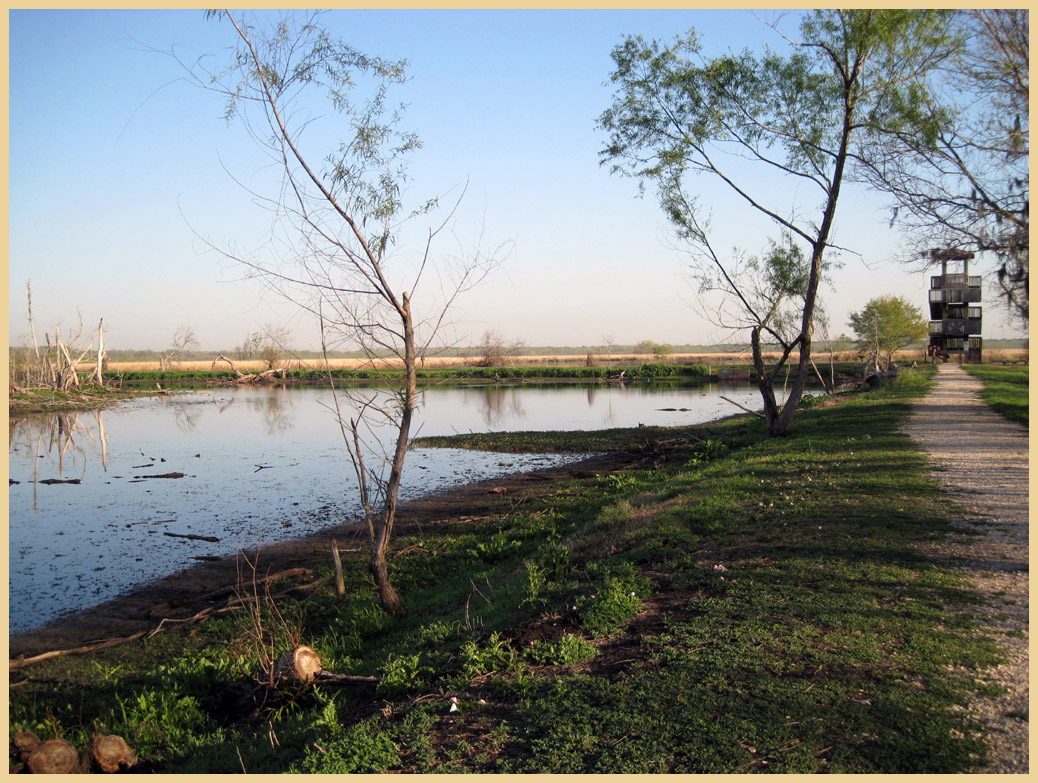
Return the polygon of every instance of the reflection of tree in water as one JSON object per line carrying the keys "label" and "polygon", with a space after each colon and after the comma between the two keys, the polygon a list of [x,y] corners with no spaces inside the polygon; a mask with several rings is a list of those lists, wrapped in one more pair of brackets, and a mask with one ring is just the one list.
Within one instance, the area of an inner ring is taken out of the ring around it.
{"label": "reflection of tree in water", "polygon": [[[37,498],[35,493],[38,481],[48,478],[69,479],[66,473],[78,469],[78,478],[83,479],[86,474],[89,452],[98,451],[103,469],[107,472],[107,433],[104,427],[102,411],[94,411],[88,414],[68,413],[51,416],[18,417],[9,421],[9,453],[14,454],[21,452],[21,460],[31,460],[32,473],[31,480],[34,486],[34,509]],[[48,461],[52,469],[44,471],[48,474],[41,479],[41,464]]]}
{"label": "reflection of tree in water", "polygon": [[520,401],[520,389],[516,387],[500,387],[488,386],[483,389],[483,394],[480,400],[482,407],[482,416],[487,427],[498,427],[504,419],[510,416],[517,419],[525,418],[526,412]]}
{"label": "reflection of tree in water", "polygon": [[[243,404],[248,412],[262,415],[266,422],[266,431],[268,435],[275,435],[287,432],[294,427],[294,419],[290,414],[289,409],[293,407],[291,396],[284,387],[271,387],[266,393],[259,395],[248,395],[240,397],[235,393],[225,402],[217,404],[217,410],[221,413],[238,404]],[[194,419],[190,431],[195,429]]]}
{"label": "reflection of tree in water", "polygon": [[191,434],[197,431],[198,427],[198,419],[200,418],[202,411],[200,407],[190,406],[174,406],[174,421],[178,429],[182,434]]}
{"label": "reflection of tree in water", "polygon": [[293,407],[290,395],[285,392],[284,388],[271,389],[270,393],[255,401],[254,407],[264,416],[266,423],[266,431],[268,435],[275,435],[285,433],[294,427],[294,418],[291,414],[289,409]]}

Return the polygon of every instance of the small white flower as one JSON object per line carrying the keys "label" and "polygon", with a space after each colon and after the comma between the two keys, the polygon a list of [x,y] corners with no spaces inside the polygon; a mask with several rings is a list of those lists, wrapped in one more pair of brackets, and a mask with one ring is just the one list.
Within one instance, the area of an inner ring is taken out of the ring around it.
{"label": "small white flower", "polygon": [[458,707],[456,703],[452,703],[449,709],[449,713],[452,713],[458,710]]}

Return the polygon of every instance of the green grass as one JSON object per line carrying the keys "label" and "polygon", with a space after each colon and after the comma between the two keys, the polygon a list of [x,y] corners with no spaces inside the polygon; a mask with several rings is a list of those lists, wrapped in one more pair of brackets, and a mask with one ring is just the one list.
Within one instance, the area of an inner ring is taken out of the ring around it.
{"label": "green grass", "polygon": [[1021,423],[1027,426],[1029,422],[1029,367],[1010,367],[987,365],[962,365],[966,371],[983,382],[984,386],[981,395],[984,402],[1007,419]]}
{"label": "green grass", "polygon": [[[732,773],[745,771],[860,773],[963,773],[985,758],[986,750],[962,705],[982,687],[977,675],[1000,660],[996,648],[973,624],[965,610],[978,599],[967,583],[921,555],[916,545],[937,540],[955,529],[919,454],[898,428],[912,400],[927,389],[933,368],[923,368],[873,393],[813,405],[800,413],[788,438],[767,439],[759,420],[743,417],[651,435],[681,442],[657,468],[650,459],[617,474],[544,482],[499,515],[405,532],[394,543],[390,571],[411,613],[397,620],[378,608],[360,556],[347,563],[347,599],[339,604],[330,590],[280,604],[281,612],[299,618],[303,641],[317,649],[328,671],[381,676],[378,687],[314,688],[241,709],[248,676],[256,669],[245,618],[225,616],[185,631],[171,630],[144,643],[45,662],[12,678],[10,725],[82,743],[94,732],[123,734],[155,773],[374,772]],[[547,446],[586,449],[596,434],[552,435]],[[616,447],[645,444],[643,429],[605,435]],[[509,435],[508,448],[520,447],[525,437]]]}

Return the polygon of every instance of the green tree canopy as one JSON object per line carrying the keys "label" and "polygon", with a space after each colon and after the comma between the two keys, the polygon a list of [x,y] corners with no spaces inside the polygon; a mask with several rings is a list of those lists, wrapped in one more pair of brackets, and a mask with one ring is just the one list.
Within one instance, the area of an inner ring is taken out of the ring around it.
{"label": "green tree canopy", "polygon": [[900,296],[886,295],[870,299],[860,311],[851,313],[849,323],[857,335],[859,350],[866,352],[874,361],[884,356],[889,367],[894,353],[926,337],[928,333],[928,323],[920,309]]}
{"label": "green tree canopy", "polygon": [[[691,253],[694,268],[719,276],[733,302],[745,312],[754,354],[755,371],[770,435],[784,435],[792,422],[810,371],[812,338],[819,292],[841,187],[854,173],[863,143],[874,135],[920,127],[909,122],[929,74],[947,60],[956,45],[944,11],[840,9],[809,12],[802,17],[799,41],[788,41],[789,52],[762,51],[707,57],[695,30],[667,45],[633,35],[614,49],[612,81],[617,87],[612,106],[602,114],[598,123],[610,136],[601,158],[616,172],[639,178],[656,189],[662,208]],[[728,189],[747,206],[778,224],[781,235],[806,249],[802,283],[787,274],[799,268],[799,264],[772,264],[773,279],[786,295],[795,283],[800,304],[791,335],[775,330],[773,309],[760,310],[733,271],[739,263],[738,253],[726,258],[716,252],[710,240],[710,186]],[[775,379],[796,351],[799,368],[781,410],[774,394]],[[781,347],[780,359],[769,369],[762,358],[761,339],[775,339]],[[688,186],[694,174],[710,180],[697,192]]]}

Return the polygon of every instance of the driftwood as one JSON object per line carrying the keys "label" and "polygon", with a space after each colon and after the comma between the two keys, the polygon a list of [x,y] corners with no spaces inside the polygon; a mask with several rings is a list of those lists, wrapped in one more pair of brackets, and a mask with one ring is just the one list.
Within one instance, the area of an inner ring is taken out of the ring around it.
{"label": "driftwood", "polygon": [[164,532],[163,535],[169,537],[179,538],[217,543],[221,540],[218,537],[198,535],[194,534],[177,534],[168,532]]}
{"label": "driftwood", "polygon": [[40,480],[36,483],[47,485],[64,484],[81,484],[81,479],[70,479],[66,480],[62,479],[43,479],[45,480]]}
{"label": "driftwood", "polygon": [[719,395],[720,399],[724,400],[729,403],[734,405],[742,410],[755,416],[759,418],[765,418],[765,416],[758,412],[750,409],[726,397]]}
{"label": "driftwood", "polygon": [[133,478],[142,479],[158,478],[161,479],[177,479],[185,477],[186,474],[182,472],[168,472],[170,473],[158,474],[148,474],[136,476]]}
{"label": "driftwood", "polygon": [[73,745],[65,740],[61,739],[51,739],[41,744],[33,750],[27,759],[27,766],[32,774],[68,774],[78,772],[80,768],[80,758]]}
{"label": "driftwood", "polygon": [[260,373],[242,373],[231,359],[220,353],[217,357],[216,361],[223,361],[228,363],[235,376],[237,383],[242,384],[261,383],[273,380],[284,379],[287,374],[286,369],[269,369]]}

